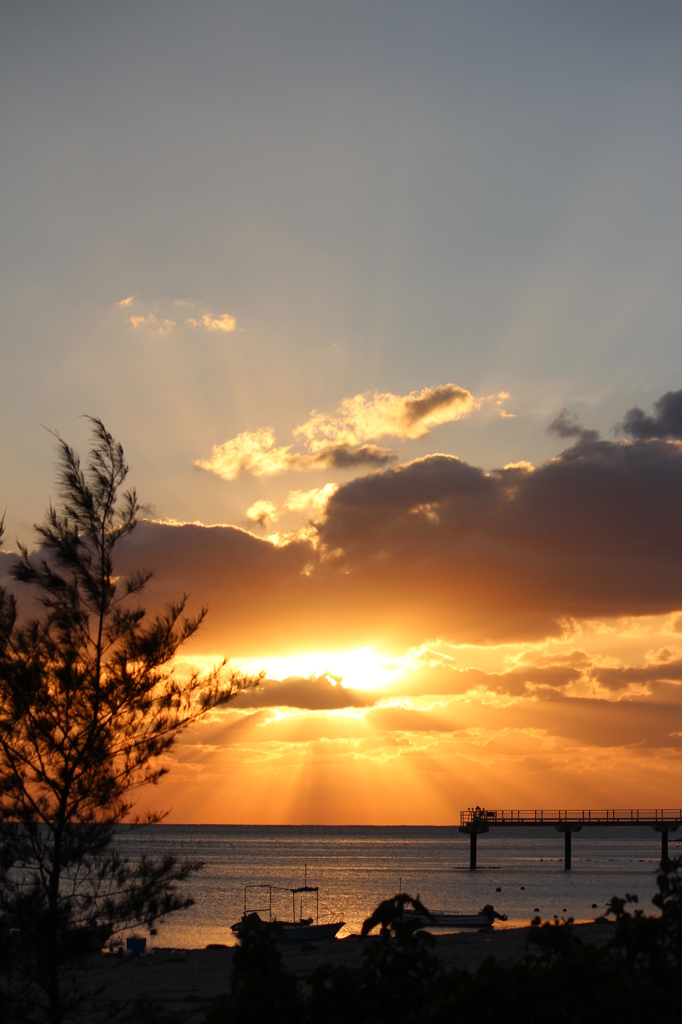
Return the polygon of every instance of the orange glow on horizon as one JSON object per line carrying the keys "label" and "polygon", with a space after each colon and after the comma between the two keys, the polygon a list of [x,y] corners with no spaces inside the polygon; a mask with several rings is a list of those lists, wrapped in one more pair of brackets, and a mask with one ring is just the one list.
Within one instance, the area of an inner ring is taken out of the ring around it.
{"label": "orange glow on horizon", "polygon": [[[679,614],[567,623],[562,635],[541,641],[483,645],[437,640],[393,654],[369,646],[337,651],[311,651],[233,662],[242,671],[266,670],[268,675],[256,692],[252,690],[189,730],[166,764],[172,769],[159,794],[162,804],[173,806],[170,821],[268,823],[454,823],[459,810],[474,803],[516,806],[553,806],[614,804],[679,806],[679,753],[682,742],[682,667]],[[215,657],[187,655],[182,670],[212,666]]]}

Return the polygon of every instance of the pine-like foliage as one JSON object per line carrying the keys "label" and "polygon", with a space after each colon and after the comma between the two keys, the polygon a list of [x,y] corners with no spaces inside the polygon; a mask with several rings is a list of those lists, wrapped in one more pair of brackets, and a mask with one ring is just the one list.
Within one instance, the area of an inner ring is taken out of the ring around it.
{"label": "pine-like foliage", "polygon": [[[70,954],[99,934],[97,928],[113,929],[154,920],[191,903],[178,890],[178,883],[201,866],[196,862],[128,860],[116,853],[115,828],[123,822],[136,825],[161,820],[157,814],[136,821],[133,813],[136,791],[159,780],[166,770],[159,760],[188,725],[231,698],[251,680],[228,672],[224,664],[208,675],[178,678],[173,669],[174,654],[200,627],[206,608],[193,618],[184,616],[186,597],[169,605],[164,613],[150,618],[138,600],[152,573],[140,571],[119,579],[115,574],[116,550],[135,527],[140,507],[134,490],[122,490],[128,470],[122,449],[98,419],[92,419],[92,446],[84,468],[76,452],[57,435],[59,499],[36,529],[41,546],[33,555],[23,546],[11,575],[29,590],[35,615],[18,620],[14,597],[0,588],[0,914],[4,913],[5,952],[21,950],[16,959],[45,994],[45,1008],[52,1022],[62,1021],[68,1009],[59,976]],[[15,935],[12,943],[6,938],[10,925]]]}

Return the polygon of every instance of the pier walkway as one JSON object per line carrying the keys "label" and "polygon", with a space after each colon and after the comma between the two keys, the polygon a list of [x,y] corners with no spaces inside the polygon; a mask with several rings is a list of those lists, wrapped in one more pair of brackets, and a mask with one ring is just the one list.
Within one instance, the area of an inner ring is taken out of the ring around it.
{"label": "pier walkway", "polygon": [[661,861],[668,860],[668,834],[682,826],[682,809],[656,809],[548,810],[490,810],[476,806],[461,812],[459,831],[470,835],[470,869],[476,869],[476,854],[477,836],[488,832],[491,827],[552,827],[565,835],[565,870],[571,870],[571,833],[580,831],[584,827],[647,826],[661,833]]}

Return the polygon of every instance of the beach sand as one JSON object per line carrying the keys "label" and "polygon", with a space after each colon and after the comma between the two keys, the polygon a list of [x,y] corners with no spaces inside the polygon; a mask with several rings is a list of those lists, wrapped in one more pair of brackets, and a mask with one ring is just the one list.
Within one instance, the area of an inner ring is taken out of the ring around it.
{"label": "beach sand", "polygon": [[[78,985],[87,1004],[106,1015],[148,1001],[158,1005],[163,1011],[177,1013],[188,1024],[200,1024],[209,1001],[228,990],[234,948],[215,948],[184,950],[157,949],[145,956],[127,957],[93,954],[85,959],[77,976]],[[438,935],[435,950],[444,967],[474,970],[488,957],[494,957],[500,964],[509,965],[519,960],[526,951],[529,928],[523,927],[443,935]],[[377,937],[362,940],[355,935],[344,939],[280,946],[285,967],[303,981],[322,963],[359,967],[368,942],[379,942]],[[613,934],[614,924],[602,921],[574,926],[576,934],[585,942],[601,945]]]}

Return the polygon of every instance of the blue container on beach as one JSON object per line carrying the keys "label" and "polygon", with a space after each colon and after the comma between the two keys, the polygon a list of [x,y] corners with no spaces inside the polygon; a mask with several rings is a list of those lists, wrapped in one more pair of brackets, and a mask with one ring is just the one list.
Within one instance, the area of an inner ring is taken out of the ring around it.
{"label": "blue container on beach", "polygon": [[126,951],[145,955],[146,952],[146,937],[136,936],[131,936],[126,938]]}

